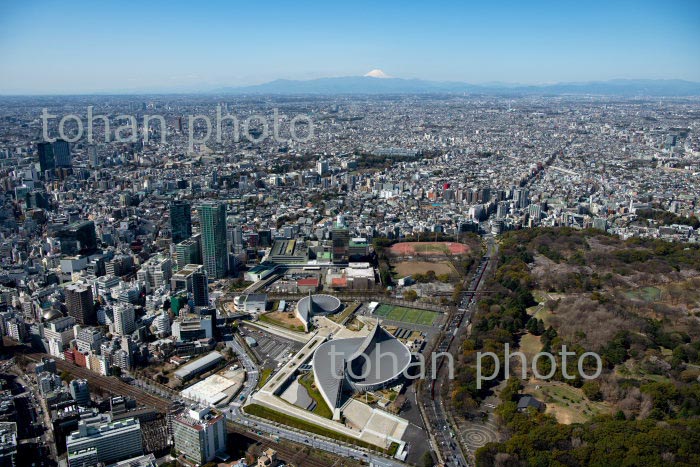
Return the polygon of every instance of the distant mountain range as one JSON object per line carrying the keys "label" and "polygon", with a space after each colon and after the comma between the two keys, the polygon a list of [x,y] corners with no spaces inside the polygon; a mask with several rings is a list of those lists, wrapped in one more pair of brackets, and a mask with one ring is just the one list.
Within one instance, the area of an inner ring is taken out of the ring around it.
{"label": "distant mountain range", "polygon": [[583,95],[677,97],[684,96],[700,96],[700,83],[681,80],[634,80],[622,79],[606,81],[562,83],[557,84],[535,85],[503,84],[499,83],[478,85],[461,82],[447,82],[394,78],[379,78],[364,76],[323,78],[308,80],[277,80],[253,86],[219,88],[211,91],[215,93],[236,94],[280,94],[284,95],[307,94],[424,94],[460,93],[500,95]]}

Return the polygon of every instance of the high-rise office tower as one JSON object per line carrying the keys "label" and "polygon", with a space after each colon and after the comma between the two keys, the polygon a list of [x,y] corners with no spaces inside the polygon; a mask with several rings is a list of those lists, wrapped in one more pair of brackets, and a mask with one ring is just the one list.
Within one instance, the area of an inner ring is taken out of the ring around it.
{"label": "high-rise office tower", "polygon": [[325,176],[329,171],[329,164],[327,161],[321,160],[319,161],[318,161],[316,165],[316,169],[317,173],[321,176]]}
{"label": "high-rise office tower", "polygon": [[209,306],[208,283],[207,273],[203,269],[203,268],[196,271],[192,274],[192,292],[194,304],[196,306]]}
{"label": "high-rise office tower", "polygon": [[262,247],[268,247],[272,245],[272,237],[271,232],[268,228],[264,230],[260,230],[258,231],[259,239],[259,245]]}
{"label": "high-rise office tower", "polygon": [[55,161],[53,145],[48,142],[43,142],[38,144],[38,151],[40,167],[41,174],[43,175],[45,171],[55,169],[56,165]]}
{"label": "high-rise office tower", "polygon": [[108,464],[138,456],[143,455],[142,431],[138,419],[130,418],[112,422],[107,422],[100,420],[93,422],[79,421],[78,430],[70,434],[66,439],[66,446],[68,454],[68,463],[70,467],[94,465],[98,463]]}
{"label": "high-rise office tower", "polygon": [[32,209],[36,208],[47,209],[49,208],[50,204],[49,198],[46,192],[42,190],[33,190],[26,193],[25,197],[25,201],[28,209]]}
{"label": "high-rise office tower", "polygon": [[81,221],[73,223],[62,228],[56,233],[56,237],[60,240],[61,253],[68,255],[87,254],[94,252],[97,248],[97,239],[95,225],[93,221]]}
{"label": "high-rise office tower", "polygon": [[88,381],[84,379],[75,379],[70,381],[69,386],[69,390],[71,395],[78,405],[84,407],[88,407],[91,401],[89,388]]}
{"label": "high-rise office tower", "polygon": [[87,147],[88,160],[90,168],[96,168],[100,166],[99,153],[98,146],[93,144]]}
{"label": "high-rise office tower", "polygon": [[499,219],[502,219],[506,217],[509,211],[509,203],[505,201],[500,201],[498,204],[497,209],[497,213],[496,217]]}
{"label": "high-rise office tower", "polygon": [[170,220],[172,236],[172,242],[177,244],[192,236],[191,205],[184,201],[176,201],[170,204]]}
{"label": "high-rise office tower", "polygon": [[526,208],[530,203],[529,194],[529,190],[525,188],[519,188],[514,191],[513,199],[517,208],[522,209]]}
{"label": "high-rise office tower", "polygon": [[218,279],[223,278],[226,274],[227,267],[226,230],[226,206],[222,203],[209,202],[199,206],[199,211],[202,240],[202,256],[203,264],[210,278]]}
{"label": "high-rise office tower", "polygon": [[490,188],[481,188],[477,193],[477,202],[482,203],[487,203],[490,199],[491,195],[491,191]]}
{"label": "high-rise office tower", "polygon": [[92,325],[97,324],[97,318],[94,306],[92,288],[88,285],[79,283],[73,284],[65,288],[66,305],[69,316],[72,316],[79,325]]}
{"label": "high-rise office tower", "polygon": [[343,217],[339,214],[337,221],[332,230],[332,259],[334,263],[343,263],[348,261],[349,253],[349,230],[345,225]]}
{"label": "high-rise office tower", "polygon": [[171,277],[171,291],[175,293],[179,291],[185,291],[192,296],[195,306],[209,306],[208,285],[207,274],[202,265],[192,264],[187,264]]}
{"label": "high-rise office tower", "polygon": [[223,415],[208,408],[196,410],[189,410],[173,419],[173,429],[175,449],[183,454],[187,459],[200,464],[212,461],[216,456],[217,452],[224,452],[226,448],[226,423]]}
{"label": "high-rise office tower", "polygon": [[57,139],[53,144],[53,149],[55,164],[56,168],[61,167],[67,168],[72,166],[72,163],[69,143],[66,141],[61,139]]}
{"label": "high-rise office tower", "polygon": [[126,336],[134,332],[136,328],[135,317],[135,310],[133,304],[121,303],[115,306],[113,314],[114,318],[114,333],[121,336]]}
{"label": "high-rise office tower", "polygon": [[520,207],[524,209],[526,207],[530,204],[530,201],[529,190],[525,189],[524,190],[519,202],[520,206]]}
{"label": "high-rise office tower", "polygon": [[240,226],[235,226],[230,228],[231,238],[232,242],[234,246],[241,246],[243,243],[243,232]]}
{"label": "high-rise office tower", "polygon": [[176,266],[178,270],[182,269],[186,264],[202,264],[201,251],[201,234],[197,234],[177,244],[175,248],[176,262]]}

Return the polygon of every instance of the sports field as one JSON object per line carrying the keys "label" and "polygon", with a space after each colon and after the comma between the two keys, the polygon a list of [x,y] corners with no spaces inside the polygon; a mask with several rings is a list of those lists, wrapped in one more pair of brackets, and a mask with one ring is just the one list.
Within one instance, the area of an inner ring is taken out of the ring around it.
{"label": "sports field", "polygon": [[452,263],[446,261],[440,262],[416,261],[401,261],[394,266],[399,277],[411,276],[417,274],[425,274],[429,271],[433,271],[435,274],[440,275],[446,274],[452,276],[457,276],[458,274]]}
{"label": "sports field", "polygon": [[430,311],[383,304],[382,304],[375,310],[374,314],[386,318],[387,320],[430,326],[435,322],[439,315],[439,313]]}
{"label": "sports field", "polygon": [[468,254],[470,250],[468,245],[452,242],[401,242],[393,245],[389,248],[388,253],[393,256],[456,256]]}

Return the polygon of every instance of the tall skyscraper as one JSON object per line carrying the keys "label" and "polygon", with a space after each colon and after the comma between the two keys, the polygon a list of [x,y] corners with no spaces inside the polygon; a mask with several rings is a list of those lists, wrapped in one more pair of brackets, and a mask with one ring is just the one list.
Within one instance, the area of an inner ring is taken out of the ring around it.
{"label": "tall skyscraper", "polygon": [[69,316],[72,316],[79,325],[92,325],[97,324],[97,318],[94,306],[92,288],[88,285],[79,283],[73,284],[65,288],[66,305]]}
{"label": "tall skyscraper", "polygon": [[329,171],[329,164],[327,161],[321,160],[319,161],[318,161],[316,165],[316,169],[317,173],[321,176],[326,176]]}
{"label": "tall skyscraper", "polygon": [[66,141],[61,139],[57,139],[53,144],[53,150],[56,168],[61,167],[67,168],[72,166],[72,163],[69,143]]}
{"label": "tall skyscraper", "polygon": [[343,263],[348,261],[349,253],[349,230],[345,225],[343,217],[339,214],[337,221],[332,230],[332,259],[334,263]]}
{"label": "tall skyscraper", "polygon": [[522,209],[526,208],[530,204],[529,195],[529,190],[525,188],[519,188],[515,190],[513,198],[517,208]]}
{"label": "tall skyscraper", "polygon": [[52,170],[56,168],[53,146],[50,142],[43,142],[38,144],[38,154],[39,156],[40,170],[43,177],[44,172],[48,170]]}
{"label": "tall skyscraper", "polygon": [[203,270],[197,270],[192,275],[192,292],[194,304],[196,306],[209,306],[208,283],[207,273]]}
{"label": "tall skyscraper", "polygon": [[499,219],[502,219],[506,217],[509,211],[509,203],[506,201],[500,201],[498,204],[497,209],[497,213],[496,217]]}
{"label": "tall skyscraper", "polygon": [[98,146],[93,144],[87,147],[89,166],[92,168],[96,168],[100,166],[99,153]]}
{"label": "tall skyscraper", "polygon": [[219,279],[225,277],[227,271],[226,226],[226,206],[222,203],[209,202],[199,206],[199,211],[202,239],[202,256],[203,264],[210,278]]}
{"label": "tall skyscraper", "polygon": [[170,220],[172,236],[172,242],[177,244],[192,236],[191,207],[189,203],[184,201],[174,201],[170,206]]}
{"label": "tall skyscraper", "polygon": [[43,175],[46,170],[52,170],[58,167],[62,167],[66,168],[72,166],[69,142],[59,139],[52,143],[44,142],[38,144],[38,151],[40,167],[40,170]]}
{"label": "tall skyscraper", "polygon": [[540,205],[538,204],[531,204],[529,207],[529,215],[532,220],[538,221],[541,219],[542,215],[542,209]]}

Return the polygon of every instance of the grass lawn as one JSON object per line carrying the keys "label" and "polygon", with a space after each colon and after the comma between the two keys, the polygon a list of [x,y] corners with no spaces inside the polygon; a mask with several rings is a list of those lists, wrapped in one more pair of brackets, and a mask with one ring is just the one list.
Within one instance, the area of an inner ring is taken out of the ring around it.
{"label": "grass lawn", "polygon": [[528,333],[521,337],[519,345],[519,350],[523,352],[527,356],[527,360],[531,361],[535,354],[541,351],[542,347],[541,341],[541,337]]}
{"label": "grass lawn", "polygon": [[416,324],[424,325],[428,326],[432,326],[440,314],[437,313],[423,310],[421,314],[417,319]]}
{"label": "grass lawn", "polygon": [[278,312],[274,311],[272,312],[265,313],[259,316],[259,321],[272,325],[298,332],[304,332],[304,327],[300,320],[293,315],[293,313],[287,312]]}
{"label": "grass lawn", "polygon": [[430,311],[383,304],[382,304],[375,310],[374,314],[385,318],[389,320],[400,322],[431,326],[439,316],[439,313]]}
{"label": "grass lawn", "polygon": [[541,319],[546,327],[550,326],[550,318],[552,314],[551,310],[550,310],[546,307],[542,307],[534,314],[534,318]]}
{"label": "grass lawn", "polygon": [[361,304],[356,302],[354,302],[348,305],[341,313],[329,316],[331,317],[328,318],[337,323],[342,323],[353,313],[354,313]]}
{"label": "grass lawn", "polygon": [[625,294],[628,298],[633,299],[642,300],[646,302],[653,302],[657,301],[661,299],[661,291],[659,288],[651,286],[653,287],[644,287],[634,290],[626,292]]}
{"label": "grass lawn", "polygon": [[644,382],[650,382],[648,381],[668,383],[673,381],[668,376],[652,374],[642,370],[633,360],[629,360],[616,366],[614,370],[615,374],[623,378],[634,379]]}
{"label": "grass lawn", "polygon": [[260,377],[258,383],[256,387],[258,389],[262,388],[264,385],[269,379],[271,375],[273,370],[270,368],[264,368],[261,370]]}
{"label": "grass lawn", "polygon": [[358,317],[353,317],[346,325],[347,329],[351,330],[352,331],[359,331],[366,325],[361,321],[356,318]]}
{"label": "grass lawn", "polygon": [[315,414],[328,419],[332,419],[332,413],[319,391],[315,386],[313,374],[309,373],[299,378],[298,382],[304,387],[311,398],[316,402],[316,406],[313,411]]}
{"label": "grass lawn", "polygon": [[358,446],[386,453],[387,454],[393,456],[398,448],[398,444],[394,443],[387,449],[380,448],[372,444],[355,438],[349,437],[325,427],[294,417],[292,417],[258,404],[251,404],[242,408],[246,413],[263,418],[295,428],[305,431],[352,444]]}
{"label": "grass lawn", "polygon": [[[538,381],[535,383],[526,384],[524,392],[533,395],[547,404],[547,408],[546,412],[555,416],[560,423],[568,424],[575,423],[582,423],[597,415],[605,413],[610,413],[611,409],[609,405],[604,403],[591,401],[585,397],[581,389],[575,388],[561,382],[553,381],[544,382]],[[540,389],[535,389],[538,384]]]}
{"label": "grass lawn", "polygon": [[544,292],[540,290],[533,290],[532,293],[534,300],[538,302],[539,303],[545,302],[547,299],[547,294]]}
{"label": "grass lawn", "polygon": [[429,271],[433,271],[436,275],[446,274],[452,276],[458,276],[458,273],[452,263],[447,261],[439,262],[415,261],[405,261],[403,262],[399,262],[393,265],[397,277],[411,276],[417,274],[427,274]]}

